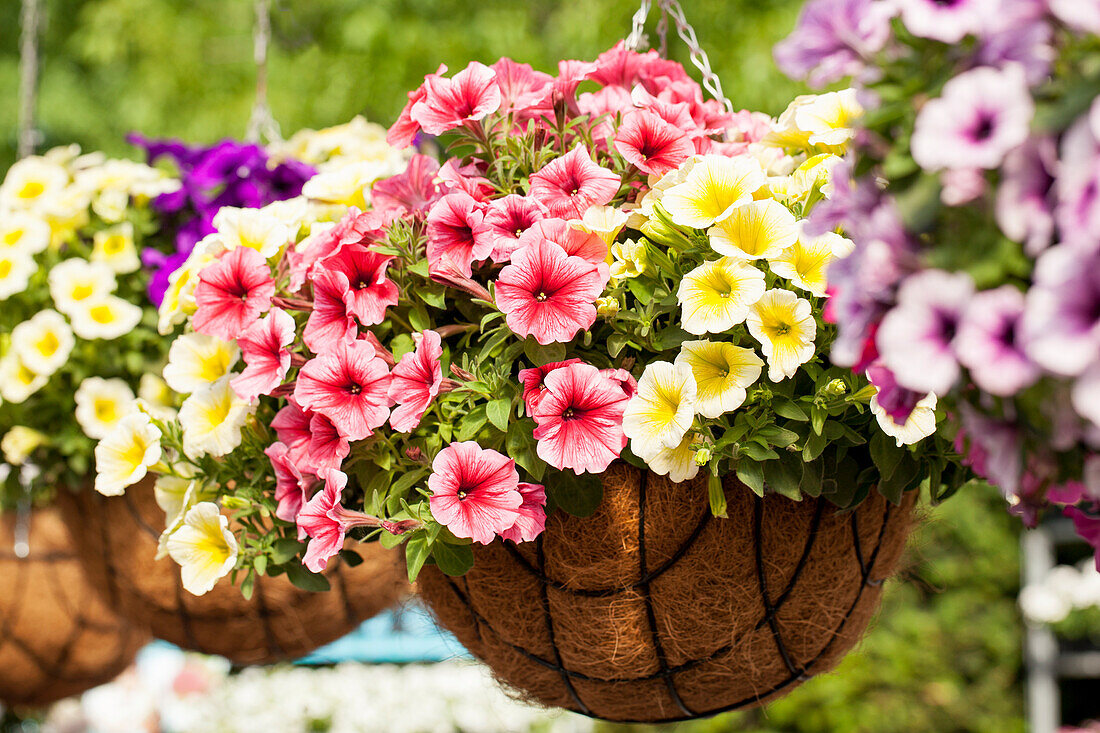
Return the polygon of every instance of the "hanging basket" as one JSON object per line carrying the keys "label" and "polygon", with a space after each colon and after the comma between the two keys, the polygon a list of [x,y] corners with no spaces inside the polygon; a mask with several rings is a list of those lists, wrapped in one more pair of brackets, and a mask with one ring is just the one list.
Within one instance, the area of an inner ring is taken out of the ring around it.
{"label": "hanging basket", "polygon": [[583,520],[555,511],[538,541],[518,545],[502,541],[475,548],[475,567],[462,578],[451,578],[428,566],[420,574],[418,588],[443,624],[502,681],[532,700],[616,722],[661,722],[695,718],[759,705],[834,667],[863,634],[878,604],[882,581],[893,572],[911,526],[915,491],[897,508],[875,493],[853,512],[837,512],[827,501],[807,499],[799,503],[773,494],[761,499],[735,481],[726,483],[729,519],[714,519],[709,512],[705,480],[681,484],[617,463],[604,476],[604,498],[596,514]]}
{"label": "hanging basket", "polygon": [[267,664],[301,656],[348,633],[365,620],[396,604],[409,592],[401,556],[374,543],[354,546],[363,562],[354,567],[336,558],[325,573],[332,586],[329,592],[307,592],[296,587],[285,577],[257,577],[252,598],[246,601],[239,589],[224,580],[203,596],[194,596],[183,589],[179,567],[169,559],[155,560],[158,540],[165,516],[156,504],[151,484],[143,481],[119,497],[105,497],[90,491],[66,494],[62,505],[88,575],[105,592],[108,603],[133,623],[148,628],[155,636],[189,650],[224,656],[239,665]]}
{"label": "hanging basket", "polygon": [[107,682],[126,669],[147,637],[113,613],[100,599],[85,576],[60,515],[55,509],[34,510],[29,522],[29,555],[22,559],[14,553],[16,516],[13,512],[0,515],[0,701],[8,706],[42,706]]}

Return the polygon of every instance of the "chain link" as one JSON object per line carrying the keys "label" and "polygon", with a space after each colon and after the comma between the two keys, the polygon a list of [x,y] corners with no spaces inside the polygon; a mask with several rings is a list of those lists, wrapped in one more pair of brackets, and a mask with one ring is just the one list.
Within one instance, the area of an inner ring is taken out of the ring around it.
{"label": "chain link", "polygon": [[648,39],[645,33],[645,25],[651,5],[652,0],[641,0],[640,8],[636,11],[632,18],[632,29],[630,34],[625,41],[625,47],[629,50],[640,52],[644,50],[648,45]]}
{"label": "chain link", "polygon": [[17,152],[19,159],[33,154],[37,146],[41,141],[41,134],[36,127],[36,115],[39,63],[39,50],[38,46],[40,18],[39,0],[22,0],[20,51],[19,71],[20,75]]}
{"label": "chain link", "polygon": [[253,32],[253,56],[256,69],[256,87],[255,98],[246,133],[245,139],[250,142],[259,142],[264,139],[269,142],[282,141],[281,132],[267,101],[268,75],[268,50],[270,45],[271,31],[270,0],[255,0],[254,5],[255,22]]}

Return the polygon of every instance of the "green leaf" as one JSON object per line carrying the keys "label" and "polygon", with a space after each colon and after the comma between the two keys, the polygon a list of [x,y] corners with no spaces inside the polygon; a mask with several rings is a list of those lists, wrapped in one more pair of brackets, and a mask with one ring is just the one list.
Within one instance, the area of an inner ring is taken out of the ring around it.
{"label": "green leaf", "polygon": [[426,257],[417,261],[411,265],[408,266],[408,270],[426,279],[430,277],[429,268],[429,263]]}
{"label": "green leaf", "polygon": [[816,404],[811,407],[811,424],[813,432],[818,435],[822,435],[825,422],[827,418],[827,412]]}
{"label": "green leaf", "polygon": [[639,303],[643,305],[648,305],[652,299],[654,283],[648,278],[642,277],[628,279],[626,285]]}
{"label": "green leaf", "polygon": [[473,439],[480,431],[487,421],[486,409],[484,404],[481,404],[469,411],[461,420],[455,432],[455,435],[459,441],[467,441]]}
{"label": "green leaf", "polygon": [[496,427],[503,432],[507,432],[512,405],[512,400],[508,398],[502,398],[493,400],[486,405],[485,409],[488,420]]}
{"label": "green leaf", "polygon": [[727,505],[727,499],[724,491],[722,479],[718,476],[711,474],[708,479],[708,496],[710,508],[713,516],[720,518],[728,518]]}
{"label": "green leaf", "polygon": [[285,564],[298,557],[299,553],[305,551],[305,545],[294,538],[280,538],[273,543],[270,555],[271,561],[276,564],[281,565]]}
{"label": "green leaf", "polygon": [[571,515],[582,518],[590,516],[595,512],[603,498],[603,487],[599,475],[587,473],[578,476],[569,471],[552,471],[546,477],[545,481],[547,492],[553,499],[556,505]]}
{"label": "green leaf", "polygon": [[431,554],[432,547],[427,534],[422,532],[418,532],[406,542],[406,560],[409,582],[411,583],[415,581],[421,569]]}
{"label": "green leaf", "polygon": [[903,493],[908,488],[918,479],[920,471],[920,464],[910,456],[908,452],[904,451],[895,469],[888,478],[882,479],[878,482],[878,490],[883,496],[896,505],[900,504]]}
{"label": "green leaf", "polygon": [[555,343],[543,346],[533,337],[528,337],[524,343],[524,353],[535,366],[543,366],[550,363],[564,361],[566,354],[565,344]]}
{"label": "green leaf", "polygon": [[243,597],[247,600],[251,600],[254,591],[255,583],[255,576],[253,573],[249,573],[240,586],[240,591]]}
{"label": "green leaf", "polygon": [[772,403],[772,406],[777,415],[793,420],[801,422],[809,421],[810,418],[804,410],[794,402],[786,400],[777,400]]}
{"label": "green leaf", "polygon": [[889,479],[894,473],[903,456],[907,451],[897,446],[895,441],[880,431],[876,431],[871,438],[869,448],[872,460],[879,472],[881,480]]}
{"label": "green leaf", "polygon": [[428,467],[422,467],[404,473],[397,478],[389,488],[390,495],[403,495],[406,491],[414,486],[429,473]]}
{"label": "green leaf", "polygon": [[824,436],[819,433],[811,433],[807,439],[803,451],[803,461],[808,462],[815,461],[822,453],[828,442]]}
{"label": "green leaf", "polygon": [[424,302],[433,307],[441,310],[446,308],[444,290],[430,289],[421,289],[417,288],[416,293]]}
{"label": "green leaf", "polygon": [[765,447],[755,442],[741,444],[740,453],[755,461],[761,462],[778,459],[779,455],[776,451]]}
{"label": "green leaf", "polygon": [[442,542],[438,542],[433,545],[432,556],[440,570],[447,575],[455,577],[463,575],[474,565],[474,558],[471,545],[450,544]]}
{"label": "green leaf", "polygon": [[654,340],[654,346],[660,351],[665,351],[679,348],[683,341],[696,338],[678,326],[671,326],[660,331]]}
{"label": "green leaf", "polygon": [[624,335],[619,333],[615,333],[608,337],[606,342],[609,356],[613,359],[617,357],[627,345],[630,340]]}
{"label": "green leaf", "polygon": [[764,465],[764,479],[767,487],[786,497],[797,501],[802,499],[799,489],[802,476],[801,462],[796,454],[786,453],[777,461],[770,461]]}
{"label": "green leaf", "polygon": [[738,462],[736,472],[737,478],[759,496],[763,497],[764,491],[764,485],[763,470],[761,464],[750,460],[742,460]]}
{"label": "green leaf", "polygon": [[293,585],[303,590],[314,592],[322,592],[330,590],[331,587],[328,579],[321,575],[312,573],[299,563],[295,563],[287,566],[287,576]]}
{"label": "green leaf", "polygon": [[802,461],[802,476],[800,484],[800,489],[802,493],[813,497],[817,497],[821,495],[822,490],[823,472],[823,461],[819,460],[809,462]]}
{"label": "green leaf", "polygon": [[762,437],[766,439],[770,445],[783,448],[793,444],[799,440],[799,436],[796,432],[782,428],[776,425],[770,425],[760,430],[756,433],[756,437]]}
{"label": "green leaf", "polygon": [[431,322],[426,309],[423,304],[418,303],[409,311],[409,320],[410,324],[415,331],[422,331],[431,328]]}

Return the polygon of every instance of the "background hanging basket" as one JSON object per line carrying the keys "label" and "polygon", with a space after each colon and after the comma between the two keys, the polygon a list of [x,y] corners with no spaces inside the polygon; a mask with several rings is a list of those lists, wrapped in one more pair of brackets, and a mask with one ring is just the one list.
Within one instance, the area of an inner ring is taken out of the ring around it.
{"label": "background hanging basket", "polygon": [[129,665],[147,637],[107,608],[85,577],[61,517],[55,509],[35,510],[31,516],[29,536],[30,555],[19,559],[14,552],[16,514],[0,513],[0,701],[9,706],[40,706],[112,680]]}
{"label": "background hanging basket", "polygon": [[354,545],[363,562],[353,568],[336,557],[325,574],[332,586],[329,592],[308,592],[295,587],[285,576],[258,577],[251,601],[243,598],[238,588],[224,580],[203,596],[197,598],[183,589],[179,568],[171,559],[155,560],[158,538],[164,524],[164,512],[156,505],[151,483],[147,481],[130,488],[124,496],[108,498],[89,490],[76,493],[64,492],[63,507],[86,570],[112,607],[135,624],[146,626],[157,637],[193,651],[224,656],[238,664],[264,664],[296,658],[345,635],[363,621],[400,601],[409,591],[401,556],[374,543]]}
{"label": "background hanging basket", "polygon": [[839,513],[826,501],[807,499],[798,503],[774,494],[761,499],[732,479],[726,485],[730,519],[711,518],[704,479],[681,484],[617,463],[604,476],[604,498],[596,514],[583,520],[555,511],[538,541],[519,545],[499,541],[475,548],[475,567],[462,578],[449,578],[430,565],[419,576],[418,587],[441,621],[473,654],[488,663],[498,678],[531,699],[609,720],[654,722],[692,718],[757,705],[788,692],[809,677],[830,670],[860,638],[878,604],[882,581],[893,572],[911,525],[915,491],[897,508],[875,493],[853,512]]}

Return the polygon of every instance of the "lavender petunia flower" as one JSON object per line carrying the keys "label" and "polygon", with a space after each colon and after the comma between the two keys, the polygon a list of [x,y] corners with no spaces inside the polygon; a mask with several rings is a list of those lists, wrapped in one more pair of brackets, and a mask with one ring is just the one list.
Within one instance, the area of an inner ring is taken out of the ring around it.
{"label": "lavender petunia flower", "polygon": [[1092,252],[1066,243],[1047,249],[1038,259],[1033,277],[1034,283],[1027,296],[1022,326],[1023,343],[1030,358],[1051,373],[1067,376],[1079,376],[1100,358],[1100,252]]}
{"label": "lavender petunia flower", "polygon": [[941,182],[943,186],[941,193],[941,201],[948,206],[960,206],[970,202],[984,195],[988,186],[984,171],[979,168],[957,168],[945,170],[941,176]]}
{"label": "lavender petunia flower", "polygon": [[1049,0],[1051,12],[1061,21],[1071,28],[1087,33],[1100,34],[1100,2],[1096,0]]}
{"label": "lavender petunia flower", "polygon": [[1096,249],[1100,243],[1100,142],[1094,129],[1093,120],[1100,105],[1094,103],[1092,112],[1076,121],[1063,138],[1061,152],[1061,162],[1055,187],[1058,202],[1055,211],[1055,217],[1063,242],[1069,242]]}
{"label": "lavender petunia flower", "polygon": [[898,384],[895,375],[879,362],[867,367],[866,374],[870,382],[877,390],[876,398],[878,406],[887,413],[894,422],[900,425],[906,423],[919,402],[927,395],[907,389]]}
{"label": "lavender petunia flower", "polygon": [[812,0],[803,9],[795,29],[789,36],[775,46],[773,54],[777,64],[784,73],[793,78],[807,78],[812,86],[821,87],[847,76],[857,76],[866,67],[866,59],[883,48],[890,35],[890,18],[894,12],[890,3],[877,0]]}
{"label": "lavender petunia flower", "polygon": [[1006,156],[996,202],[996,219],[1004,234],[1015,241],[1024,243],[1026,252],[1031,256],[1036,256],[1050,245],[1054,228],[1053,201],[1052,192],[1058,167],[1056,144],[1051,136],[1032,138]]}
{"label": "lavender petunia flower", "polygon": [[924,170],[979,168],[992,169],[999,166],[1007,153],[1027,140],[1034,107],[1022,68],[1017,64],[1001,70],[983,67],[966,72],[952,79],[944,85],[942,96],[926,103],[917,116],[911,146],[913,158]]}
{"label": "lavender petunia flower", "polygon": [[1025,305],[1024,293],[1009,284],[996,289],[978,293],[970,301],[963,315],[955,341],[955,350],[961,363],[968,368],[975,383],[983,390],[999,396],[1011,396],[1038,380],[1041,371],[1024,352],[1019,340],[1019,327]]}
{"label": "lavender petunia flower", "polygon": [[1088,420],[1095,426],[1100,426],[1100,359],[1075,381],[1072,390],[1072,400],[1074,408],[1079,415]]}
{"label": "lavender petunia flower", "polygon": [[974,284],[969,275],[938,270],[926,270],[906,279],[898,290],[898,305],[885,316],[875,338],[882,361],[896,376],[900,385],[915,391],[945,394],[958,379],[960,368],[954,345],[955,336],[964,311],[973,295]]}
{"label": "lavender petunia flower", "polygon": [[963,462],[977,474],[999,488],[1006,497],[1016,495],[1020,488],[1023,471],[1021,440],[1018,427],[1010,422],[991,419],[977,412],[974,408],[964,404],[960,410],[960,427],[955,440],[956,451],[963,456]]}
{"label": "lavender petunia flower", "polygon": [[980,37],[976,60],[979,65],[1002,67],[1016,63],[1023,68],[1029,84],[1037,84],[1044,80],[1050,72],[1056,53],[1052,44],[1053,30],[1045,18],[1046,0],[1000,0],[998,11],[989,18],[986,27],[979,33]]}
{"label": "lavender petunia flower", "polygon": [[986,27],[990,19],[999,9],[996,0],[897,0],[902,20],[907,29],[914,35],[949,43],[956,43],[969,34],[976,34]]}

